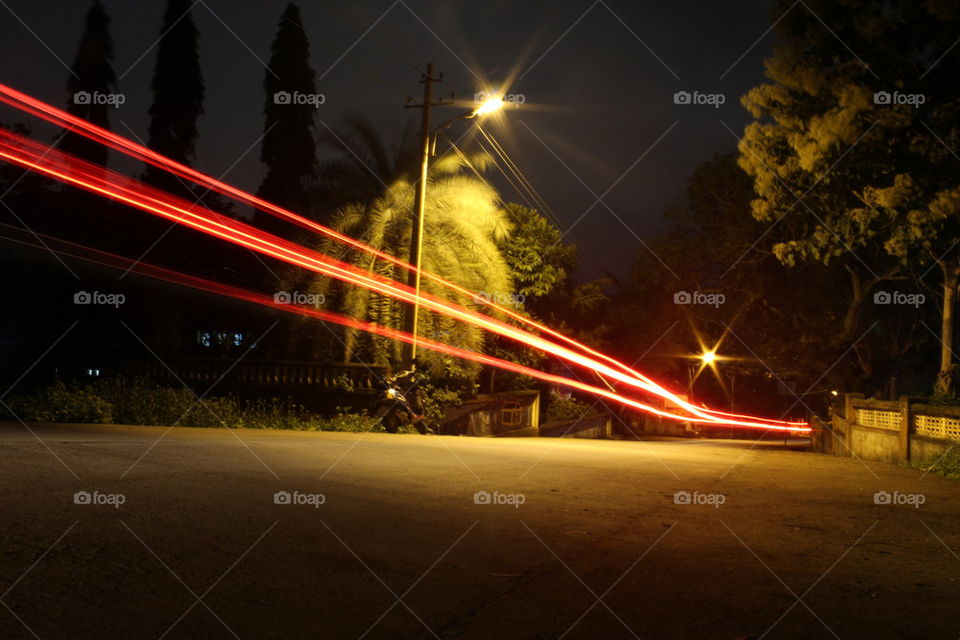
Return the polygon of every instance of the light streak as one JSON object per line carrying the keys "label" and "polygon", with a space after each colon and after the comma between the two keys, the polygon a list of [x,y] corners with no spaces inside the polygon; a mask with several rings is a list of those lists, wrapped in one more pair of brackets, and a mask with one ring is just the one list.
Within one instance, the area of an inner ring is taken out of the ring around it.
{"label": "light streak", "polygon": [[[408,287],[382,278],[376,278],[350,265],[308,250],[239,222],[221,217],[213,212],[124,176],[11,133],[0,132],[0,157],[71,184],[113,198],[142,210],[180,223],[213,236],[244,246],[278,259],[408,302],[418,300],[424,307],[510,338],[565,359],[588,369],[593,369],[647,392],[662,396],[665,390],[635,379],[572,351],[504,323],[426,294],[419,296]],[[698,418],[719,424],[749,427],[770,426],[770,423],[715,417],[696,408],[689,412]],[[222,218],[213,220],[199,212]]]}
{"label": "light streak", "polygon": [[[10,161],[152,213],[271,256],[409,302],[419,297],[406,286],[381,278],[374,278],[350,265],[311,251],[305,253],[291,243],[234,221],[216,222],[196,213],[201,211],[214,216],[218,214],[137,182],[125,176],[95,166],[57,151],[42,148],[42,153],[29,153],[31,145],[36,152],[40,145],[19,136],[5,134],[4,158]],[[759,418],[704,409],[690,403],[627,366],[572,339],[503,307],[491,306],[616,367],[619,371],[494,319],[428,294],[419,296],[420,303],[433,310],[514,339],[668,400],[684,410],[708,421],[736,426],[748,426],[781,424],[802,427],[805,423]],[[0,100],[24,108],[3,97],[12,94],[28,106],[24,110],[52,121],[64,120],[95,135],[89,136],[107,145],[249,203],[276,215],[330,236],[408,269],[413,268],[398,259],[206,176],[138,145],[6,87],[0,86]],[[425,276],[467,296],[473,293],[426,272]],[[729,418],[748,418],[751,422]]]}
{"label": "light streak", "polygon": [[[408,271],[416,268],[402,260],[276,205],[241,190],[155,152],[143,146],[0,83],[0,101],[52,123],[67,128],[113,149],[244,203],[268,214],[366,252]],[[598,358],[645,385],[657,388],[656,394],[686,411],[701,415],[710,415],[742,418],[746,416],[698,407],[623,363],[549,327],[535,321],[432,273],[420,270],[421,276],[442,286],[479,302],[519,322],[565,343],[593,357]],[[786,421],[761,418],[753,418],[771,424],[792,424]]]}
{"label": "light streak", "polygon": [[[411,342],[416,338],[407,332],[356,319],[330,311],[278,302],[273,297],[242,288],[194,276],[144,262],[136,262],[124,257],[48,236],[44,245],[0,235],[0,239],[5,239],[38,249],[46,249],[60,255],[178,285],[230,298],[349,327],[405,342]],[[458,358],[465,359],[601,396],[628,407],[680,422],[716,423],[710,420],[679,415],[577,380],[545,372],[512,362],[417,336],[417,341],[425,348]],[[753,424],[747,428],[798,432],[809,431],[794,427]],[[0,225],[12,229],[11,225]]]}

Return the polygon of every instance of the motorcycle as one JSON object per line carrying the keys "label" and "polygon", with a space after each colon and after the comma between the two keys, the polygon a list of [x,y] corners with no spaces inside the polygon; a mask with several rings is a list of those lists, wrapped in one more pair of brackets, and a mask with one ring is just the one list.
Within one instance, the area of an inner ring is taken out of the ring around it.
{"label": "motorcycle", "polygon": [[[385,389],[374,404],[372,414],[379,419],[388,433],[397,433],[401,426],[413,425],[420,434],[434,434],[434,430],[426,424],[422,399],[419,389],[420,377],[412,369],[385,377]],[[408,383],[405,391],[400,382],[409,377]]]}

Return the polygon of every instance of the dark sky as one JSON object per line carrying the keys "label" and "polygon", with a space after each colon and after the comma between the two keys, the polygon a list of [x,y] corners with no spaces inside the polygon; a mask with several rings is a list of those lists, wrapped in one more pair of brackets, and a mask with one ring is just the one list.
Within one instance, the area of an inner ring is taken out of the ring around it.
{"label": "dark sky", "polygon": [[[522,94],[527,102],[489,127],[556,214],[581,251],[581,277],[595,277],[605,269],[624,276],[641,239],[654,233],[665,204],[680,194],[694,165],[735,147],[736,141],[724,123],[739,134],[749,118],[738,97],[763,80],[762,60],[770,54],[773,37],[767,33],[772,0],[700,1],[619,0],[454,2],[438,0],[352,0],[348,2],[300,1],[311,45],[312,60],[326,102],[318,111],[318,126],[333,125],[350,113],[363,113],[394,136],[415,113],[403,108],[405,95],[419,96],[419,70],[430,60],[444,73],[443,92],[469,97],[487,80],[495,85],[512,76],[509,93]],[[256,190],[262,175],[257,141],[262,132],[263,70],[285,1],[200,0],[193,15],[201,34],[201,57],[208,92],[195,165],[206,172],[250,190]],[[0,81],[60,106],[66,102],[66,66],[72,63],[89,3],[79,0],[3,0],[0,9]],[[115,46],[115,67],[126,102],[113,116],[113,129],[122,134],[146,138],[149,85],[165,2],[161,0],[106,0]],[[674,93],[681,90],[725,94],[725,105],[675,105]],[[4,107],[0,122],[27,121]],[[522,201],[502,181],[504,199]],[[49,140],[54,132],[36,125],[39,134]],[[590,206],[615,183],[600,205]],[[458,112],[449,108],[437,121]]]}

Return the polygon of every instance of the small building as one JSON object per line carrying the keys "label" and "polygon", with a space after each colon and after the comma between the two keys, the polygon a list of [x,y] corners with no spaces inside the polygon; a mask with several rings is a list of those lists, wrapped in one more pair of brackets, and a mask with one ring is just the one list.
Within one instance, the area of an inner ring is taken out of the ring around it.
{"label": "small building", "polygon": [[494,437],[513,436],[539,436],[540,402],[540,392],[536,390],[523,390],[479,395],[471,399],[463,401],[460,406],[447,408],[440,433],[448,435],[461,435]]}

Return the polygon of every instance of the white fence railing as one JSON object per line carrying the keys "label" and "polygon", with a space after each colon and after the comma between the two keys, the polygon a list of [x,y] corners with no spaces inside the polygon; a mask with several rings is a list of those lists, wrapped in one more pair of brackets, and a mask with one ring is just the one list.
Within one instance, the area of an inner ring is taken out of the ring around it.
{"label": "white fence railing", "polygon": [[891,411],[872,409],[856,408],[856,424],[868,427],[890,430],[895,431],[899,431],[902,425],[902,414],[898,411]]}
{"label": "white fence railing", "polygon": [[916,415],[914,418],[914,433],[920,436],[939,439],[960,441],[960,418],[942,416]]}

